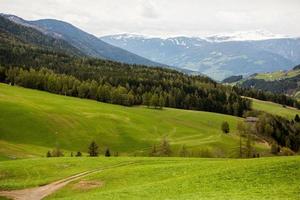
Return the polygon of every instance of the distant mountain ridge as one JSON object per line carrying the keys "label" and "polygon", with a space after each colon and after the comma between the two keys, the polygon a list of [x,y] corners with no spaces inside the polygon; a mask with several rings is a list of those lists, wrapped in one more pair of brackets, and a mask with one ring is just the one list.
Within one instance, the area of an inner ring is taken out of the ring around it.
{"label": "distant mountain ridge", "polygon": [[15,23],[28,27],[35,29],[46,35],[50,36],[56,39],[63,40],[71,45],[83,54],[87,56],[115,61],[124,63],[133,64],[153,66],[165,66],[165,65],[152,61],[120,48],[109,44],[92,35],[81,30],[77,28],[71,24],[61,21],[52,19],[48,19],[32,21],[27,21],[17,16],[11,15],[1,14],[1,16],[6,18]]}
{"label": "distant mountain ridge", "polygon": [[292,70],[282,71],[277,71],[270,73],[262,73],[254,74],[246,78],[234,81],[235,83],[233,84],[240,86],[244,88],[253,88],[258,90],[267,91],[268,91],[279,94],[286,94],[293,97],[300,98],[300,65],[296,65]]}
{"label": "distant mountain ridge", "polygon": [[125,34],[106,36],[101,37],[102,40],[113,45],[120,47],[154,61],[203,73],[215,79],[220,80],[233,75],[243,75],[247,76],[254,73],[259,73],[270,72],[280,70],[288,70],[300,62],[300,39],[277,35],[273,35],[265,32],[250,32],[247,36],[242,33],[234,35],[218,35],[206,37],[177,37],[169,38],[147,37],[136,35]]}

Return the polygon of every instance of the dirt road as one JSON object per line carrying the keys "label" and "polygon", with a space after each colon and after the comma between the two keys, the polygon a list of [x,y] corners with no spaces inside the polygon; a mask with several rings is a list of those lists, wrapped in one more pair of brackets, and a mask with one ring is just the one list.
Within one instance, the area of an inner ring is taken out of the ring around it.
{"label": "dirt road", "polygon": [[0,196],[3,196],[11,199],[18,200],[40,200],[53,193],[64,186],[73,181],[81,178],[90,174],[102,171],[103,170],[91,170],[93,171],[89,171],[78,174],[49,184],[44,186],[26,189],[9,191],[0,191]]}

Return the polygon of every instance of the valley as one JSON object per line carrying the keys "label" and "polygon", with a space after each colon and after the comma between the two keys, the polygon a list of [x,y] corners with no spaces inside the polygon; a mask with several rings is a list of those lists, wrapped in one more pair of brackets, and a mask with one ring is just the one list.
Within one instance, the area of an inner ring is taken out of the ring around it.
{"label": "valley", "polygon": [[295,1],[272,1],[272,6],[269,2],[255,0],[242,3],[236,0],[220,1],[197,1],[189,2],[165,0],[93,1],[40,1],[34,0],[26,1],[0,1],[0,62],[0,200],[133,200],[137,199],[180,200],[300,200],[300,40],[298,23],[300,3]]}

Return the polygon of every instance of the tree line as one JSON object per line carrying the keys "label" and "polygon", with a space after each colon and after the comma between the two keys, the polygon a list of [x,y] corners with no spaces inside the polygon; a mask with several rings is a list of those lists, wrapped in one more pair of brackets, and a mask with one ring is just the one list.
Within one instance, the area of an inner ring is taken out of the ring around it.
{"label": "tree line", "polygon": [[227,92],[215,87],[213,83],[196,82],[198,86],[182,82],[176,83],[175,79],[173,83],[167,79],[159,84],[157,84],[155,78],[153,81],[147,80],[148,84],[135,84],[131,85],[130,83],[114,85],[104,81],[97,82],[96,80],[81,80],[71,75],[59,74],[51,70],[45,68],[37,69],[26,69],[14,67],[6,68],[0,66],[0,81],[29,88],[36,89],[58,94],[83,98],[93,99],[98,101],[122,105],[128,106],[137,105],[145,105],[149,107],[157,108],[168,107],[208,111],[241,116],[246,110],[250,110],[250,101],[239,96],[233,92]]}
{"label": "tree line", "polygon": [[296,107],[294,108],[300,109],[300,104],[296,99],[283,94],[277,93],[273,93],[269,91],[265,91],[257,89],[251,88],[245,88],[234,86],[233,89],[236,93],[242,96],[245,96],[261,100],[265,101],[269,101],[287,106]]}

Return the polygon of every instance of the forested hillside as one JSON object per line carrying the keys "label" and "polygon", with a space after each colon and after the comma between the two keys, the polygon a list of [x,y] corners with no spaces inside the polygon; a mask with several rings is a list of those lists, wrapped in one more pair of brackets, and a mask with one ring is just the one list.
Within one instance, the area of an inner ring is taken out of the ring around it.
{"label": "forested hillside", "polygon": [[24,43],[30,44],[39,47],[43,48],[47,50],[62,52],[67,53],[72,55],[83,56],[84,54],[64,40],[51,37],[46,35],[35,29],[31,27],[26,27],[12,22],[4,17],[0,15],[0,23],[1,45],[2,49],[5,44],[6,43],[10,43],[15,45],[22,41]]}
{"label": "forested hillside", "polygon": [[240,87],[247,88],[247,89],[252,88],[263,91],[270,92],[277,94],[285,94],[290,96],[299,97],[299,93],[300,73],[300,68],[299,66],[295,66],[292,70],[286,71],[278,71],[270,73],[267,73],[255,74],[247,78],[238,81],[236,85]]}
{"label": "forested hillside", "polygon": [[249,100],[242,98],[232,91],[230,87],[220,85],[206,77],[200,76],[189,76],[173,70],[166,69],[124,64],[103,60],[72,56],[47,49],[42,48],[12,35],[8,35],[3,31],[0,39],[2,44],[0,48],[1,80],[8,83],[21,85],[25,87],[35,88],[61,94],[86,98],[96,99],[100,101],[126,105],[138,105],[142,104],[157,107],[167,106],[168,107],[202,110],[241,116],[245,110],[251,109]]}

